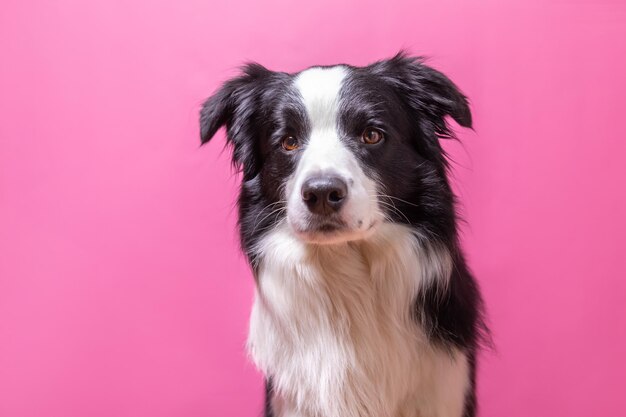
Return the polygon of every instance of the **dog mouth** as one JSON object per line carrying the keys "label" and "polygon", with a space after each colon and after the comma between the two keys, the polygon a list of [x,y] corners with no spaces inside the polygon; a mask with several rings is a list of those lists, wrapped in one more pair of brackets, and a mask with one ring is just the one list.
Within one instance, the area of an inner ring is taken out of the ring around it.
{"label": "dog mouth", "polygon": [[299,224],[295,223],[291,223],[292,228],[298,238],[306,242],[319,243],[325,243],[329,241],[336,241],[343,234],[349,232],[349,228],[346,223],[337,217],[335,218],[331,217],[331,218],[326,217],[324,218],[310,218]]}
{"label": "dog mouth", "polygon": [[345,225],[338,222],[325,222],[311,228],[311,231],[319,233],[328,233],[330,234],[338,232],[345,228]]}
{"label": "dog mouth", "polygon": [[297,237],[304,242],[318,244],[329,244],[338,243],[362,239],[371,233],[376,226],[376,222],[373,222],[366,227],[361,228],[362,222],[357,222],[359,227],[352,227],[344,221],[340,219],[311,219],[304,225],[299,225],[291,224],[292,229]]}
{"label": "dog mouth", "polygon": [[302,235],[316,234],[321,235],[332,235],[347,229],[347,225],[343,221],[336,219],[327,219],[317,220],[311,219],[304,226],[294,228],[297,234]]}

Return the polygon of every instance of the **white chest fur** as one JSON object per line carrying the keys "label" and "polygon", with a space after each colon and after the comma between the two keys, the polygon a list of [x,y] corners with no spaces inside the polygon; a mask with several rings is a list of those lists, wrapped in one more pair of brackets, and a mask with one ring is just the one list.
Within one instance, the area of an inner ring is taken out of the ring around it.
{"label": "white chest fur", "polygon": [[264,373],[272,377],[276,392],[273,402],[279,417],[394,417],[461,416],[468,383],[468,368],[465,356],[461,351],[445,352],[431,345],[411,315],[411,308],[419,288],[425,280],[445,275],[449,269],[449,257],[444,253],[424,252],[409,228],[384,223],[370,239],[338,245],[320,246],[305,245],[293,237],[286,229],[279,227],[265,238],[258,247],[259,260],[258,285],[251,317],[248,347],[253,360]]}

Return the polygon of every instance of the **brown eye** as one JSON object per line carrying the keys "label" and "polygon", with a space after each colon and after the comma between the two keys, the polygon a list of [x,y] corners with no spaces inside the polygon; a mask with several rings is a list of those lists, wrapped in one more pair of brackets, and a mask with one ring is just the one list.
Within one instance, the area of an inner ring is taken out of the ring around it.
{"label": "brown eye", "polygon": [[292,151],[298,148],[299,146],[298,140],[293,136],[289,135],[290,136],[285,136],[281,141],[281,147],[287,151]]}
{"label": "brown eye", "polygon": [[382,141],[384,137],[383,133],[379,130],[374,128],[368,128],[363,132],[362,137],[362,141],[366,144],[376,144]]}

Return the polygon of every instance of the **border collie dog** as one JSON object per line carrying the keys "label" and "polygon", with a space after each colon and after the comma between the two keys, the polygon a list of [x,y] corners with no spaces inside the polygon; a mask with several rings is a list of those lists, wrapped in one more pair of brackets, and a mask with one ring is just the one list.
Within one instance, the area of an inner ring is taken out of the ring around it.
{"label": "border collie dog", "polygon": [[479,290],[459,247],[455,201],[447,176],[449,165],[439,140],[452,137],[448,116],[464,127],[472,127],[467,99],[445,75],[423,64],[423,60],[402,54],[364,67],[345,65],[311,67],[298,73],[273,72],[257,64],[246,64],[241,75],[225,83],[202,107],[200,118],[202,144],[208,142],[222,126],[226,126],[227,140],[233,149],[233,162],[243,176],[238,203],[241,244],[255,274],[256,290],[248,338],[248,353],[266,377],[266,417],[474,417],[476,354],[484,333]]}

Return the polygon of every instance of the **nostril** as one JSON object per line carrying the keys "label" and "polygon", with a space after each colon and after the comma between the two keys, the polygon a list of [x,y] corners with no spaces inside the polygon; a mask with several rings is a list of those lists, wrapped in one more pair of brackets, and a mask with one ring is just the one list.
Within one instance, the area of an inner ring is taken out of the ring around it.
{"label": "nostril", "polygon": [[304,191],[302,196],[304,201],[307,202],[314,204],[317,200],[317,197],[313,192],[309,191]]}
{"label": "nostril", "polygon": [[329,201],[335,203],[340,202],[343,198],[343,194],[342,196],[339,190],[334,190],[329,193],[328,198]]}

